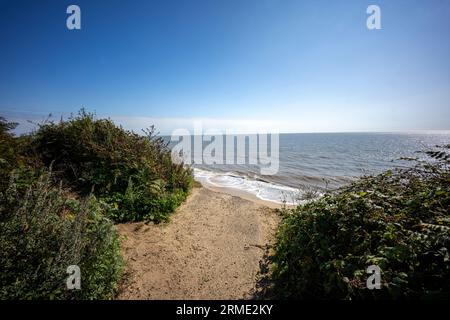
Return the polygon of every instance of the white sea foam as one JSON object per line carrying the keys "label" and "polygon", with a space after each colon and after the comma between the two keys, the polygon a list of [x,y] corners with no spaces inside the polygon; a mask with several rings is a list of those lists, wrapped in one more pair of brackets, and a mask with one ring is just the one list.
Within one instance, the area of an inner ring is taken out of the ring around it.
{"label": "white sea foam", "polygon": [[298,204],[301,193],[299,189],[267,182],[257,180],[230,172],[222,173],[210,171],[194,168],[194,177],[198,182],[209,184],[216,187],[229,188],[235,189],[253,195],[262,200],[282,204],[285,200],[286,204],[292,205]]}

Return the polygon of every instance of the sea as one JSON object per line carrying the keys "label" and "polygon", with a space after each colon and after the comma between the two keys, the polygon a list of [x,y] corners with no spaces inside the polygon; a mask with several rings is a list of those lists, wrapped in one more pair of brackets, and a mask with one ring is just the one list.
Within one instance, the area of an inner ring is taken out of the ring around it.
{"label": "sea", "polygon": [[[249,164],[248,153],[241,163],[224,164],[220,163],[207,164],[202,161],[191,164],[195,180],[205,184],[219,188],[230,189],[248,194],[262,200],[277,203],[295,204],[301,202],[306,194],[314,194],[319,195],[327,190],[333,190],[348,184],[364,175],[374,175],[389,169],[409,167],[415,163],[405,159],[412,158],[423,158],[427,156],[422,152],[436,147],[450,144],[450,131],[433,132],[385,133],[313,133],[279,134],[279,143],[278,170],[273,174],[266,175],[261,173],[261,165]],[[203,141],[203,151],[210,142]],[[228,140],[223,138],[224,150]],[[177,144],[172,141],[168,146],[173,147]]]}

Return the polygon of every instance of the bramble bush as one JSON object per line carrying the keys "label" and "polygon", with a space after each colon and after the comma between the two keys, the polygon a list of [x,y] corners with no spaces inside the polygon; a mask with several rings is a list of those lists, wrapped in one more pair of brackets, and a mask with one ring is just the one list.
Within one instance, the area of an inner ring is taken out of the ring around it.
{"label": "bramble bush", "polygon": [[41,125],[32,137],[32,153],[37,155],[46,167],[52,167],[56,175],[76,192],[82,196],[93,193],[103,202],[110,204],[112,209],[109,217],[118,222],[128,221],[151,220],[158,222],[166,220],[171,212],[184,201],[192,186],[192,171],[181,164],[176,164],[172,162],[170,150],[162,138],[156,137],[153,127],[146,131],[144,136],[133,133],[117,126],[109,119],[95,119],[94,115],[81,110],[78,116],[56,123],[51,122]]}
{"label": "bramble bush", "polygon": [[[96,120],[93,115],[81,110],[79,115],[58,123],[48,122],[43,124],[33,133],[17,137],[10,132],[17,125],[0,118],[0,299],[108,299],[113,297],[119,282],[123,263],[121,258],[119,237],[111,220],[118,221],[152,220],[156,222],[167,220],[169,216],[186,197],[192,186],[192,172],[181,164],[174,164],[171,159],[170,151],[163,140],[154,136],[154,128],[147,131],[145,136],[140,136],[116,126],[109,120]],[[81,268],[81,290],[66,290],[67,268],[72,264]]]}
{"label": "bramble bush", "polygon": [[17,166],[17,161],[21,161],[18,155],[19,149],[19,145],[17,139],[9,132],[17,127],[17,123],[13,123],[9,122],[4,118],[0,116],[0,190],[4,190],[8,184],[10,172]]}
{"label": "bramble bush", "polygon": [[[42,175],[25,188],[25,193],[18,189],[24,189],[21,183],[23,172],[12,173],[8,188],[0,193],[0,265],[0,299],[105,299],[113,296],[120,277],[122,266],[119,237],[110,221],[105,216],[105,208],[92,196],[80,201],[66,194],[64,190],[53,185],[50,172]],[[71,265],[77,265],[81,268],[82,290],[66,290],[67,267]]]}
{"label": "bramble bush", "polygon": [[[431,159],[420,162],[411,168],[388,171],[380,175],[361,178],[356,182],[335,192],[331,192],[318,199],[291,209],[283,210],[283,220],[279,228],[273,254],[270,258],[272,269],[269,279],[271,284],[263,294],[267,297],[305,299],[448,299],[450,295],[450,176],[449,145],[436,151],[427,152]],[[366,288],[367,275],[366,270],[369,265],[377,265],[382,269],[380,290],[370,290]]]}

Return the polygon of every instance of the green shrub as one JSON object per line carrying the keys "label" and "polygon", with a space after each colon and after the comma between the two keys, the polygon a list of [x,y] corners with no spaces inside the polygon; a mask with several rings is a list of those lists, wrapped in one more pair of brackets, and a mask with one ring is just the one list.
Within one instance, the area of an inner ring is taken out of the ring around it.
{"label": "green shrub", "polygon": [[133,221],[147,219],[158,221],[165,220],[170,213],[182,202],[192,187],[192,172],[181,164],[172,163],[171,153],[165,142],[160,138],[155,136],[153,127],[146,131],[144,136],[133,133],[116,126],[110,119],[104,119],[96,120],[93,115],[81,110],[78,116],[56,123],[51,122],[41,125],[37,131],[32,135],[32,153],[37,155],[47,168],[51,166],[56,175],[81,196],[87,195],[92,192],[104,202],[109,203],[113,209],[111,217],[117,221]]}
{"label": "green shrub", "polygon": [[[306,299],[390,299],[409,298],[418,299],[437,298],[448,299],[450,295],[450,175],[448,150],[427,153],[435,159],[412,168],[387,172],[374,177],[366,177],[336,192],[327,194],[320,199],[301,205],[294,209],[284,211],[284,217],[279,229],[274,253],[271,259],[273,263],[271,278],[272,284],[265,294],[269,297]],[[366,270],[369,265],[377,265],[382,269],[380,290],[370,290],[366,288],[367,275]]]}
{"label": "green shrub", "polygon": [[7,186],[9,178],[10,172],[17,166],[17,162],[18,146],[17,139],[9,131],[12,130],[18,125],[15,123],[7,122],[6,118],[0,117],[0,190],[4,190]]}
{"label": "green shrub", "polygon": [[[163,140],[154,136],[153,126],[142,136],[124,130],[105,119],[95,120],[93,116],[82,110],[78,116],[58,123],[49,122],[39,126],[37,131],[17,138],[10,132],[17,125],[0,118],[0,299],[103,299],[112,297],[119,281],[122,267],[118,234],[108,217],[117,221],[133,221],[146,219],[157,221],[167,220],[170,213],[184,201],[192,186],[192,171],[172,162],[170,151]],[[81,290],[66,290],[67,268],[72,264],[81,268]]]}
{"label": "green shrub", "polygon": [[135,221],[149,220],[159,222],[168,220],[170,213],[174,212],[179,205],[187,198],[187,192],[179,189],[171,193],[166,193],[158,195],[157,197],[149,195],[147,191],[137,190],[133,189],[131,182],[129,187],[124,194],[120,193],[115,193],[109,196],[102,198],[101,201],[109,205],[108,216],[116,222]]}
{"label": "green shrub", "polygon": [[[122,265],[118,236],[111,222],[104,216],[105,208],[92,196],[82,201],[72,197],[62,189],[53,187],[50,174],[43,174],[22,192],[24,188],[21,182],[23,173],[13,173],[7,189],[0,191],[0,299],[102,299],[111,298],[119,281]],[[71,265],[78,265],[81,270],[81,290],[66,290],[67,267]]]}

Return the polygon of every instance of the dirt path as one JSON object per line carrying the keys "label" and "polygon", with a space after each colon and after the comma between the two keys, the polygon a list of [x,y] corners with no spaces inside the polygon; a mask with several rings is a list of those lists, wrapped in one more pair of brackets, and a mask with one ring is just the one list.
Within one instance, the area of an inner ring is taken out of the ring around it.
{"label": "dirt path", "polygon": [[159,225],[146,225],[142,223],[123,224],[118,226],[120,233],[128,237],[123,244],[123,251],[127,264],[124,283],[118,297],[120,299],[234,299],[251,298],[250,292],[254,287],[259,269],[259,263],[264,253],[264,246],[271,241],[278,221],[277,214],[272,210],[260,204],[234,196],[209,190],[205,188],[194,188],[193,193],[172,217],[170,223]]}

